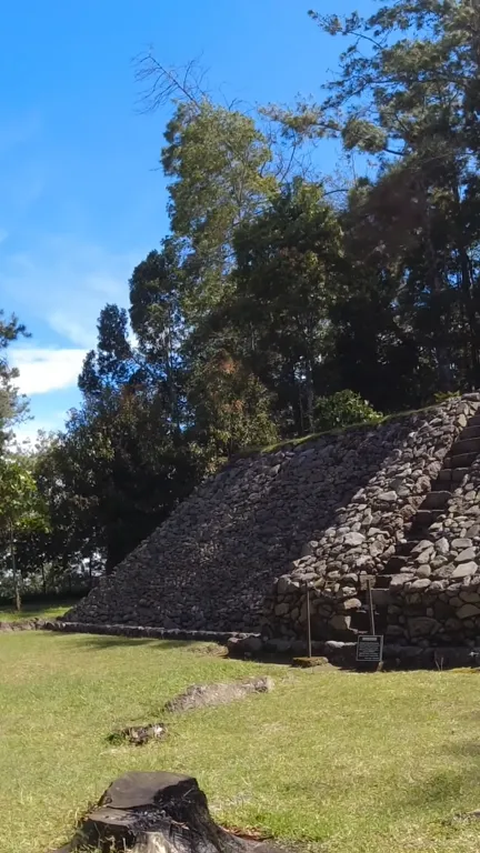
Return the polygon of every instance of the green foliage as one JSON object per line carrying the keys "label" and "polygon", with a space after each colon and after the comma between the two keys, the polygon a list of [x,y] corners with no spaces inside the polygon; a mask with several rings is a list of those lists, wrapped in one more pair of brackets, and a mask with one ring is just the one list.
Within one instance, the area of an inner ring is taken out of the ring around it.
{"label": "green foliage", "polygon": [[241,334],[243,354],[272,395],[276,395],[281,413],[283,432],[291,429],[296,433],[311,432],[313,427],[313,400],[323,384],[321,364],[329,345],[330,313],[342,268],[342,230],[335,212],[325,199],[322,186],[298,179],[286,186],[253,222],[238,229],[235,242],[236,264],[235,278],[236,290],[231,302],[232,321]]}
{"label": "green foliage", "polygon": [[345,390],[326,397],[319,398],[316,402],[314,412],[316,429],[321,432],[339,428],[344,428],[352,425],[368,423],[375,424],[382,420],[383,415],[373,409],[371,405],[357,394],[349,390]]}
{"label": "green foliage", "polygon": [[166,176],[173,179],[169,187],[170,199],[169,210],[173,234],[183,241],[185,296],[185,307],[190,321],[196,322],[222,298],[227,284],[225,277],[231,266],[231,245],[236,227],[242,222],[252,218],[276,189],[276,179],[269,173],[268,166],[272,158],[271,149],[253,119],[236,110],[231,110],[214,105],[206,97],[199,100],[180,103],[166,128],[165,137],[166,144],[162,152],[162,164]]}
{"label": "green foliage", "polygon": [[[321,102],[301,101],[292,109],[273,105],[255,112],[217,105],[188,74],[181,79],[148,56],[141,75],[151,83],[154,105],[172,101],[161,158],[169,184],[170,233],[131,273],[129,309],[107,304],[99,317],[97,346],[86,358],[80,381],[82,404],[70,417],[66,431],[38,454],[35,476],[52,518],[51,533],[29,553],[60,572],[100,555],[109,569],[170,513],[201,478],[241,449],[359,423],[376,423],[383,413],[414,409],[462,390],[480,387],[480,63],[478,47],[478,9],[467,0],[436,4],[425,0],[394,0],[368,16],[309,13],[321,30],[345,42],[337,73],[325,86]],[[339,141],[351,167],[356,152],[354,181],[350,174],[342,185],[305,167],[314,145],[327,136]],[[3,326],[5,342],[21,332],[15,323]]]}
{"label": "green foliage", "polygon": [[458,398],[460,396],[460,392],[456,391],[457,392],[447,392],[449,393],[441,392],[437,392],[434,396],[434,400],[436,404],[440,404],[454,398]]}
{"label": "green foliage", "polygon": [[16,532],[27,532],[46,529],[48,525],[44,504],[38,492],[36,483],[29,466],[28,461],[25,457],[8,455],[0,460],[0,529],[6,531],[12,528]]}
{"label": "green foliage", "polygon": [[19,394],[15,381],[18,376],[18,370],[10,366],[6,354],[7,348],[21,336],[27,336],[26,328],[13,316],[6,320],[4,311],[0,310],[0,453],[2,453],[6,443],[11,434],[11,427],[25,416],[27,409],[27,400]]}
{"label": "green foliage", "polygon": [[3,561],[11,575],[17,610],[21,608],[21,574],[15,554],[18,540],[32,544],[35,536],[48,533],[49,523],[46,506],[40,495],[27,458],[20,456],[8,455],[0,458],[0,541],[2,548]]}
{"label": "green foliage", "polygon": [[270,402],[268,393],[254,374],[248,371],[225,351],[218,351],[210,361],[200,367],[192,383],[191,401],[195,411],[195,425],[190,432],[204,461],[205,471],[213,472],[221,462],[244,447],[267,444],[277,440],[277,431],[270,414]]}

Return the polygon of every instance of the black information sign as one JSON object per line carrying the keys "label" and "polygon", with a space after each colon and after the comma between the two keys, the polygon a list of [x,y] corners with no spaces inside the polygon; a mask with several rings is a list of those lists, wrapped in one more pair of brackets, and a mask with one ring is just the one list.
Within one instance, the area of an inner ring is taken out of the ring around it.
{"label": "black information sign", "polygon": [[358,662],[379,663],[382,661],[383,653],[383,635],[362,635],[358,637],[356,653],[356,659]]}

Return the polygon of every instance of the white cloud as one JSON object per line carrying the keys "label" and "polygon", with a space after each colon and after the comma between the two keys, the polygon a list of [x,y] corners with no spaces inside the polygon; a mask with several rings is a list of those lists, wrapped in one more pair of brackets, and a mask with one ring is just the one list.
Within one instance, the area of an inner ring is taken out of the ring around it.
{"label": "white cloud", "polygon": [[77,347],[90,348],[96,344],[96,323],[100,311],[107,302],[115,302],[125,306],[128,302],[128,280],[135,265],[140,259],[138,254],[116,254],[94,245],[80,241],[70,235],[43,236],[32,249],[7,256],[0,265],[0,273],[3,293],[8,293],[20,317],[27,312],[47,322],[51,329]]}
{"label": "white cloud", "polygon": [[31,396],[67,388],[75,385],[80,372],[85,354],[85,349],[75,348],[65,348],[57,349],[26,347],[14,347],[11,351],[10,361],[19,371],[19,376],[16,383],[21,393]]}

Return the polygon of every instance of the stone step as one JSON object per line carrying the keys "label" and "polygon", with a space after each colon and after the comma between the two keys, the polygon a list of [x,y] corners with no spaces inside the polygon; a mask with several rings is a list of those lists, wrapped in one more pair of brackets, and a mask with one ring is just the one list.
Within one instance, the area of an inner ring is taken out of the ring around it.
{"label": "stone step", "polygon": [[426,530],[443,514],[443,510],[439,509],[419,509],[413,518],[410,529],[418,533],[419,529]]}
{"label": "stone step", "polygon": [[464,478],[469,472],[469,467],[457,467],[451,469],[452,473],[452,482],[456,483],[461,482]]}
{"label": "stone step", "polygon": [[390,586],[392,580],[395,575],[391,574],[377,574],[375,582],[375,587],[380,590],[387,590]]}
{"label": "stone step", "polygon": [[480,417],[476,425],[470,425],[464,428],[460,434],[458,440],[465,440],[475,438],[480,438]]}
{"label": "stone step", "polygon": [[399,543],[397,548],[397,552],[395,556],[409,555],[415,546],[418,545],[421,540],[420,538],[412,538],[405,542]]}
{"label": "stone step", "polygon": [[472,453],[480,454],[480,438],[467,438],[457,440],[453,445],[450,452],[453,456],[458,455]]}
{"label": "stone step", "polygon": [[409,556],[405,556],[400,554],[396,554],[389,558],[384,567],[381,573],[391,574],[401,572],[405,567],[411,560]]}
{"label": "stone step", "polygon": [[[368,607],[366,605],[353,613],[351,619],[351,628],[349,629],[360,633],[371,633],[371,627],[369,611]],[[374,607],[375,633],[384,633],[386,626],[386,613],[379,613]],[[379,589],[378,592],[389,598],[388,591]]]}
{"label": "stone step", "polygon": [[456,454],[445,458],[443,464],[444,468],[458,469],[459,468],[470,468],[473,463],[478,457],[478,452],[469,452],[471,453]]}
{"label": "stone step", "polygon": [[355,631],[362,632],[370,632],[370,620],[368,610],[367,608],[361,608],[363,609],[352,612],[351,617],[350,629]]}
{"label": "stone step", "polygon": [[450,488],[452,481],[452,469],[448,468],[440,471],[436,480],[432,481],[431,486],[432,491],[441,491]]}
{"label": "stone step", "polygon": [[441,491],[451,488],[453,483],[461,482],[470,469],[467,467],[463,468],[445,468],[440,471],[436,480],[432,481],[432,491]]}
{"label": "stone step", "polygon": [[445,490],[436,490],[429,493],[426,497],[421,506],[422,510],[429,509],[436,509],[445,507],[452,496],[452,492]]}
{"label": "stone step", "polygon": [[388,589],[374,588],[372,590],[372,598],[376,614],[381,615],[381,611],[385,611],[391,601],[390,593]]}
{"label": "stone step", "polygon": [[450,482],[452,478],[452,470],[449,466],[448,468],[442,468],[438,474],[437,479],[433,483],[444,482]]}

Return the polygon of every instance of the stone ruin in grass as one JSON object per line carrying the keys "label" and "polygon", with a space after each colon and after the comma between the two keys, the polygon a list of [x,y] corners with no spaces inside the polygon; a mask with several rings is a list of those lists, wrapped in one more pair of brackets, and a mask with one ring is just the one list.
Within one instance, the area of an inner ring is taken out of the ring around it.
{"label": "stone ruin in grass", "polygon": [[367,580],[372,583],[378,628],[391,643],[447,645],[474,644],[480,636],[480,393],[471,393],[417,413],[396,417],[382,424],[351,429],[235,461],[195,491],[150,538],[145,541],[65,617],[72,622],[130,626],[139,625],[193,630],[263,632],[281,638],[305,636],[307,587],[310,595],[314,639],[351,640],[369,628],[366,601]]}

